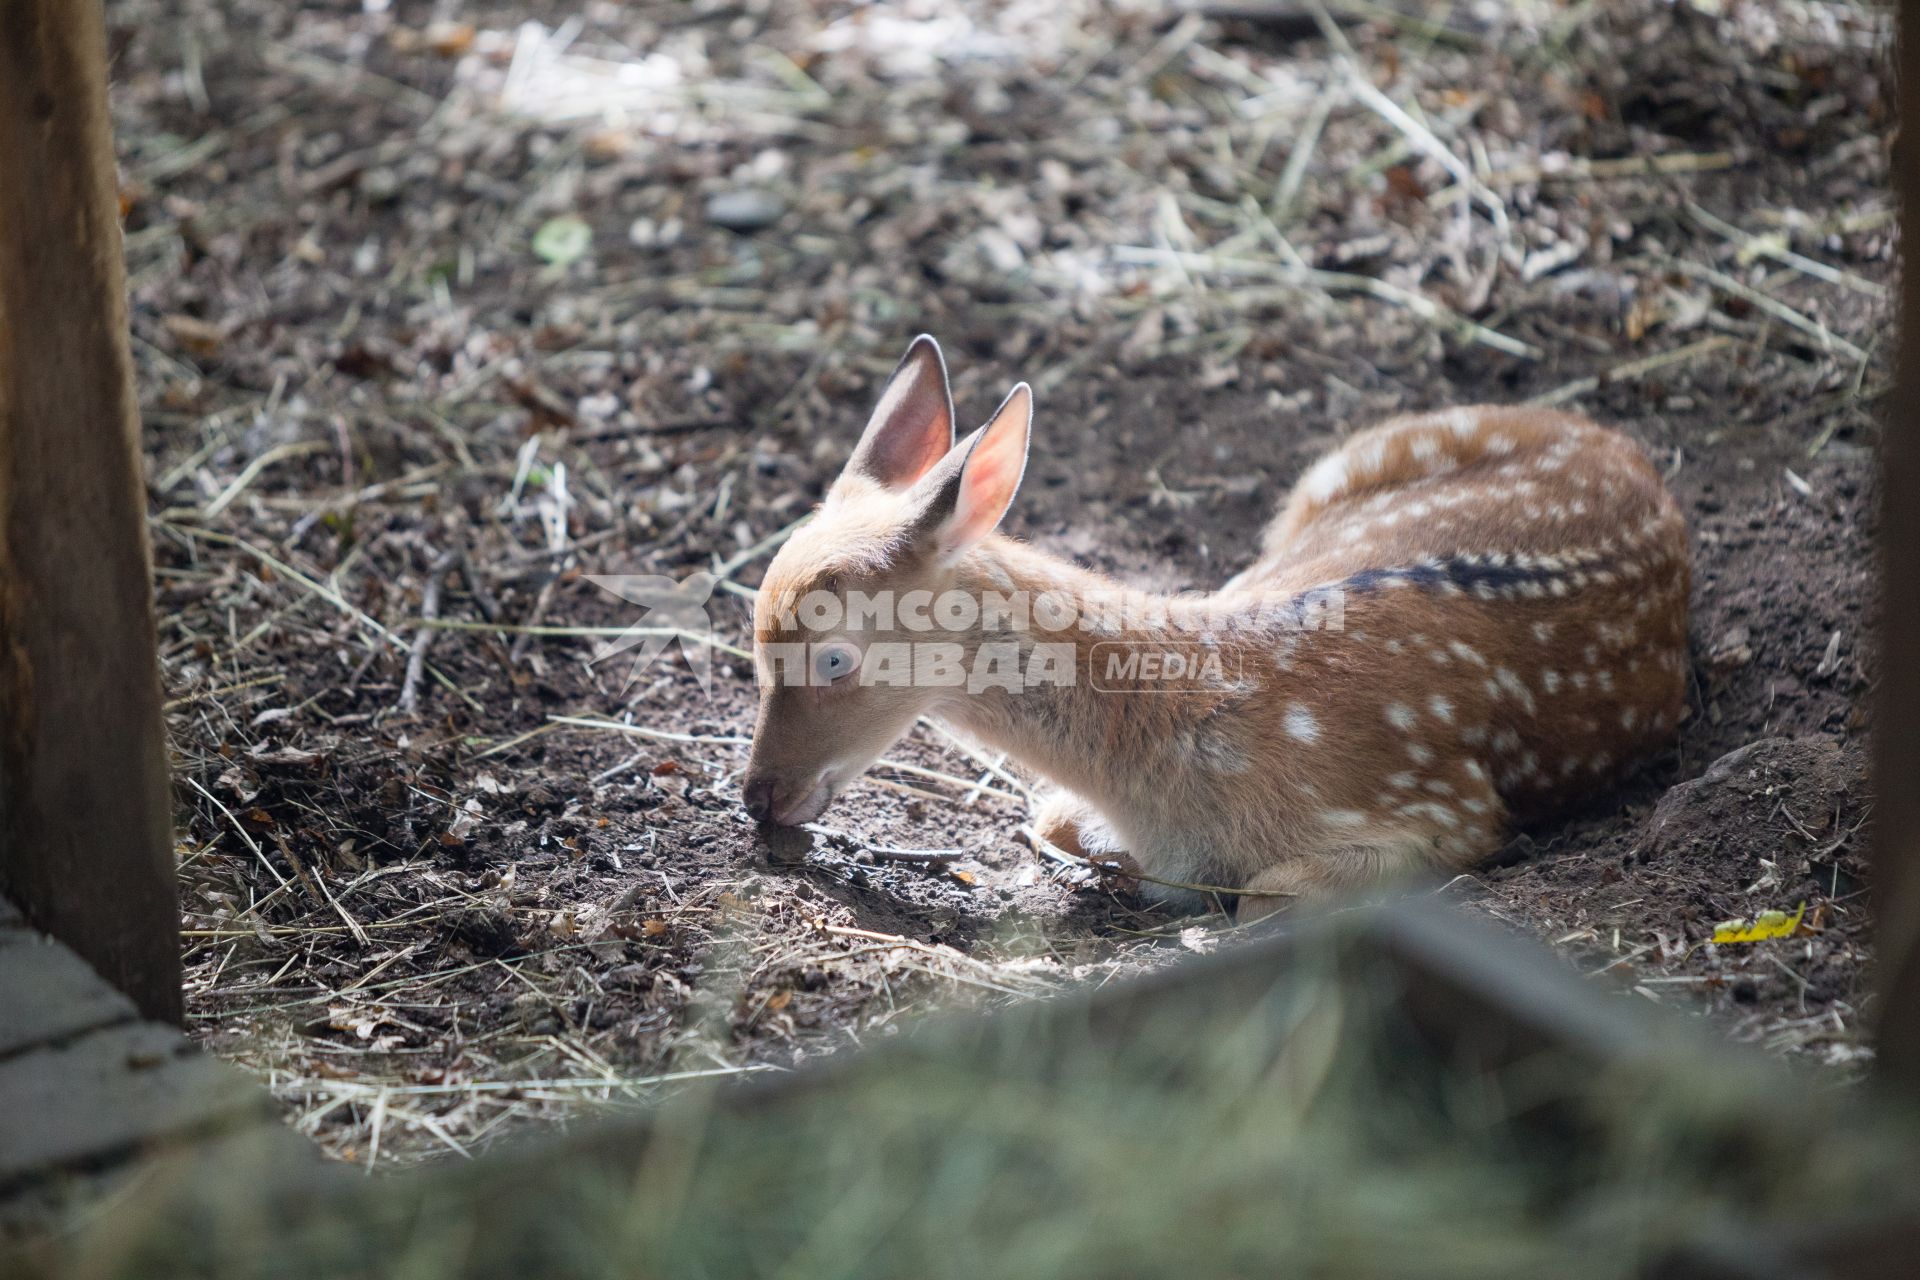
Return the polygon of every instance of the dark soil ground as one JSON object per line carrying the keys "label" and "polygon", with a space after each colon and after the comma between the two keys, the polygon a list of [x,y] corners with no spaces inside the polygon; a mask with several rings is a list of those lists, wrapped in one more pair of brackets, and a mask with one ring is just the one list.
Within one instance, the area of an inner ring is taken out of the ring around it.
{"label": "dark soil ground", "polygon": [[[820,497],[906,339],[924,329],[944,340],[963,416],[982,416],[1016,378],[1037,384],[1036,450],[1011,531],[1143,585],[1205,588],[1234,572],[1303,465],[1346,432],[1397,409],[1548,397],[1622,427],[1656,457],[1691,516],[1695,554],[1693,713],[1674,751],[1578,816],[1522,834],[1495,866],[1437,890],[1548,939],[1588,972],[1850,1078],[1867,1054],[1863,753],[1872,619],[1873,403],[1887,391],[1893,242],[1885,11],[1843,3],[1430,5],[1421,19],[1334,5],[1337,28],[1092,3],[394,4],[114,0],[112,31],[137,372],[146,418],[163,655],[181,789],[181,877],[192,1025],[213,1049],[257,1069],[329,1151],[366,1163],[476,1147],[516,1121],[647,1099],[688,1074],[777,1068],[893,1031],[903,1017],[964,1001],[1018,999],[1229,944],[1224,916],[1171,918],[1026,844],[1024,779],[923,727],[835,807],[804,862],[769,863],[737,804],[754,691],[746,661],[718,650],[709,694],[676,656],[640,676],[590,657],[634,613],[583,575],[725,570],[719,638],[738,647],[770,541]],[[1797,937],[1750,945],[1706,945],[1717,922],[1806,905]],[[894,850],[954,852],[934,865],[891,859]]]}

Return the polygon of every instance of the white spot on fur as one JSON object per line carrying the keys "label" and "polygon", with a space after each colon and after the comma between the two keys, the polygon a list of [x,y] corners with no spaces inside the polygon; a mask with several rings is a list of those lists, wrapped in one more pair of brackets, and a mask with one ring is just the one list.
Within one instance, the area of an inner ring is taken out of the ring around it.
{"label": "white spot on fur", "polygon": [[1316,717],[1310,709],[1300,703],[1294,703],[1289,708],[1285,717],[1285,728],[1289,735],[1303,742],[1311,743],[1316,741],[1319,735],[1319,727]]}
{"label": "white spot on fur", "polygon": [[1415,720],[1414,712],[1404,704],[1396,702],[1387,704],[1385,711],[1385,715],[1388,722],[1394,727],[1403,731],[1409,730],[1413,727]]}
{"label": "white spot on fur", "polygon": [[1444,722],[1451,723],[1453,716],[1453,708],[1451,702],[1443,696],[1436,694],[1430,698],[1428,706],[1433,715]]}
{"label": "white spot on fur", "polygon": [[1311,468],[1301,482],[1302,490],[1312,501],[1326,503],[1342,491],[1349,477],[1347,460],[1343,454],[1336,453],[1323,458]]}
{"label": "white spot on fur", "polygon": [[1530,714],[1535,708],[1535,701],[1531,692],[1524,683],[1508,668],[1502,667],[1497,669],[1495,677],[1501,687],[1513,696]]}
{"label": "white spot on fur", "polygon": [[1422,802],[1401,807],[1401,811],[1408,816],[1427,816],[1448,829],[1456,829],[1460,823],[1459,815],[1451,808],[1437,803]]}

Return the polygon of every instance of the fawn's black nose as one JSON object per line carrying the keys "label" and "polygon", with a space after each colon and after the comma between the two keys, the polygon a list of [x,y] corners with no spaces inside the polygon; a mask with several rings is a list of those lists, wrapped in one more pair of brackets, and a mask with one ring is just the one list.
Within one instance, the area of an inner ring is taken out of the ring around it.
{"label": "fawn's black nose", "polygon": [[772,815],[775,786],[773,779],[768,777],[747,779],[743,787],[743,803],[748,814],[757,822],[767,822]]}

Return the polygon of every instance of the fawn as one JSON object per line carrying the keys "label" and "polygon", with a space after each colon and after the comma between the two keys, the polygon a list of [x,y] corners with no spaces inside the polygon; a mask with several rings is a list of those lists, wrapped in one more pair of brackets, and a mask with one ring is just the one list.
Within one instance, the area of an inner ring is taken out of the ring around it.
{"label": "fawn", "polygon": [[994,532],[1019,488],[1029,444],[1032,392],[1018,384],[986,425],[955,444],[950,388],[937,343],[922,335],[899,364],[841,477],[770,565],[754,611],[760,702],[743,792],[751,816],[787,826],[808,822],[922,715],[930,714],[1023,763],[1060,788],[1035,816],[1035,834],[1071,852],[1124,859],[1154,882],[1239,889],[1245,919],[1294,897],[1410,873],[1462,871],[1499,849],[1511,820],[1540,817],[1591,794],[1671,737],[1684,714],[1689,577],[1683,516],[1652,466],[1629,440],[1576,415],[1538,408],[1472,407],[1398,417],[1359,433],[1306,471],[1269,527],[1255,563],[1209,596],[1150,596]]}

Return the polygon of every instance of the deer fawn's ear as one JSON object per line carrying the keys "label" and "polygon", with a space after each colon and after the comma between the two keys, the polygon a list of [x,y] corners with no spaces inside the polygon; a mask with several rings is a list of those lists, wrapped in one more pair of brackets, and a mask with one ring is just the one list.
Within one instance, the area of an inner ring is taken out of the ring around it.
{"label": "deer fawn's ear", "polygon": [[917,525],[920,536],[932,540],[934,553],[944,559],[960,555],[990,533],[1005,515],[1019,487],[1027,460],[1032,414],[1032,393],[1025,382],[1016,385],[987,424],[959,443],[917,487],[926,491]]}
{"label": "deer fawn's ear", "polygon": [[947,373],[938,344],[930,335],[917,336],[890,378],[870,420],[843,473],[859,475],[890,488],[907,489],[933,468],[952,448],[954,441],[954,414]]}

